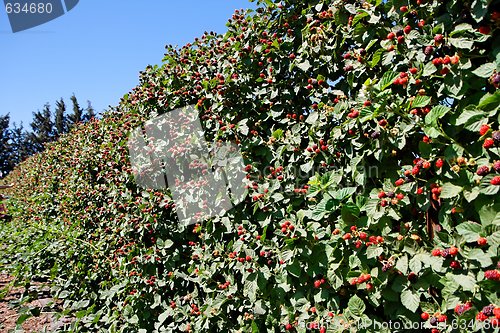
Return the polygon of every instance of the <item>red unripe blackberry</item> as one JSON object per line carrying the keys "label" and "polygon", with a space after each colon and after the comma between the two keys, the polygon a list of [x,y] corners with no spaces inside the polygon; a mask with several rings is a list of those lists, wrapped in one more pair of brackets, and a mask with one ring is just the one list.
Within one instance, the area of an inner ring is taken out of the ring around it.
{"label": "red unripe blackberry", "polygon": [[490,127],[488,124],[484,124],[482,125],[481,126],[479,132],[479,133],[482,137],[484,135],[489,131]]}
{"label": "red unripe blackberry", "polygon": [[437,160],[435,164],[436,168],[440,169],[440,167],[441,169],[444,163],[444,162],[441,158]]}
{"label": "red unripe blackberry", "polygon": [[484,275],[486,279],[491,280],[499,281],[500,279],[500,271],[496,270],[489,270],[485,272]]}
{"label": "red unripe blackberry", "polygon": [[444,40],[444,36],[441,34],[437,34],[436,36],[435,34],[434,40],[436,43],[440,43]]}
{"label": "red unripe blackberry", "polygon": [[487,149],[492,148],[495,144],[495,142],[493,138],[486,138],[483,144],[483,147]]}
{"label": "red unripe blackberry", "polygon": [[500,185],[500,176],[496,176],[492,179],[491,179],[490,183],[493,185]]}

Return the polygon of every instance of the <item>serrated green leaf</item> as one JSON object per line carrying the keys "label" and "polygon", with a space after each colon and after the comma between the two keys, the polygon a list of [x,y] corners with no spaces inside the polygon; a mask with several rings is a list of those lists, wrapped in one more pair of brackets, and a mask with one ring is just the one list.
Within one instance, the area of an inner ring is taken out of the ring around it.
{"label": "serrated green leaf", "polygon": [[468,291],[474,291],[474,289],[479,286],[477,286],[476,280],[473,276],[469,275],[460,274],[458,275],[452,275],[452,278],[463,290]]}
{"label": "serrated green leaf", "polygon": [[407,274],[408,268],[408,257],[405,255],[403,255],[397,260],[395,268],[399,270],[401,273],[406,274]]}
{"label": "serrated green leaf", "polygon": [[493,264],[493,263],[490,257],[480,249],[478,248],[474,248],[476,249],[471,249],[467,255],[467,258],[471,260],[475,260],[479,262],[482,266],[484,268],[485,268]]}
{"label": "serrated green leaf", "polygon": [[364,314],[366,307],[362,299],[360,298],[356,295],[352,296],[354,297],[351,297],[348,303],[348,308],[350,312],[351,313],[355,316],[359,317]]}
{"label": "serrated green leaf", "polygon": [[482,228],[480,224],[473,222],[463,222],[456,226],[456,230],[459,235],[463,236],[466,241],[469,242],[476,242],[479,237],[479,233],[481,232]]}
{"label": "serrated green leaf", "polygon": [[396,77],[398,77],[399,73],[391,71],[386,71],[388,72],[385,72],[380,81],[378,85],[380,91],[382,91],[392,84]]}
{"label": "serrated green leaf", "polygon": [[445,199],[457,197],[463,189],[463,187],[455,185],[451,183],[444,183],[442,187],[441,188],[441,192],[440,197]]}
{"label": "serrated green leaf", "polygon": [[411,311],[415,313],[418,308],[420,303],[420,298],[418,294],[408,289],[402,291],[401,296],[401,301],[402,305],[406,307],[406,308]]}
{"label": "serrated green leaf", "polygon": [[474,74],[480,77],[485,78],[489,78],[493,73],[496,68],[496,66],[494,63],[490,62],[491,63],[486,63],[482,65],[473,71],[471,72]]}
{"label": "serrated green leaf", "polygon": [[430,104],[431,100],[431,97],[429,96],[425,96],[417,95],[411,104],[412,109],[413,108],[417,108],[424,107]]}
{"label": "serrated green leaf", "polygon": [[438,105],[438,106],[433,107],[430,112],[426,115],[425,120],[426,124],[432,124],[436,123],[438,119],[442,117],[451,110],[447,107],[442,105]]}
{"label": "serrated green leaf", "polygon": [[424,67],[422,72],[422,76],[426,77],[431,75],[437,71],[437,69],[435,65],[431,62],[427,62]]}

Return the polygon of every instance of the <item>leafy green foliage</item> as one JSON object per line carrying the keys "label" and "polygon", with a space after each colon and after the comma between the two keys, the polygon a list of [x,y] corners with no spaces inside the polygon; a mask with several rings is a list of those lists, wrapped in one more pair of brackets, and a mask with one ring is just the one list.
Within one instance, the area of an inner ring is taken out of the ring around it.
{"label": "leafy green foliage", "polygon": [[[326,325],[332,321],[343,323],[338,329],[369,319],[379,323],[395,320],[441,322],[457,317],[470,319],[489,303],[498,306],[499,206],[499,118],[498,63],[499,27],[498,2],[474,1],[372,1],[346,3],[342,1],[286,1],[282,6],[268,0],[254,13],[235,12],[225,35],[207,34],[179,50],[169,46],[161,66],[150,66],[140,75],[141,84],[123,98],[119,106],[100,119],[81,126],[17,168],[8,180],[16,182],[9,205],[14,221],[1,227],[3,239],[14,239],[4,252],[9,253],[26,279],[45,277],[54,281],[54,292],[77,317],[75,331],[227,331],[278,332],[286,329],[304,332],[307,324]],[[169,191],[142,190],[136,186],[127,157],[127,133],[156,115],[187,105],[197,105],[208,142],[231,141],[239,144],[247,164],[249,198],[228,214],[185,229],[178,226]],[[472,304],[462,317],[456,307]]]}

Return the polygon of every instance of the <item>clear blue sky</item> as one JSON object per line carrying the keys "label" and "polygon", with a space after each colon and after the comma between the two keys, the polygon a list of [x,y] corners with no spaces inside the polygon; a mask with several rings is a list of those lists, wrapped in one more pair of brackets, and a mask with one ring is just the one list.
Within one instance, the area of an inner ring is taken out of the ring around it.
{"label": "clear blue sky", "polygon": [[0,6],[0,115],[10,113],[11,122],[22,122],[28,128],[34,111],[40,110],[47,101],[53,107],[56,100],[62,97],[70,105],[69,97],[74,93],[83,107],[89,99],[97,111],[102,111],[110,105],[116,106],[120,98],[138,83],[138,73],[149,64],[161,64],[166,44],[183,45],[202,35],[204,31],[226,32],[226,22],[237,8],[254,8],[255,4],[245,0],[81,0],[75,8],[55,20],[23,32],[12,33],[2,0]]}

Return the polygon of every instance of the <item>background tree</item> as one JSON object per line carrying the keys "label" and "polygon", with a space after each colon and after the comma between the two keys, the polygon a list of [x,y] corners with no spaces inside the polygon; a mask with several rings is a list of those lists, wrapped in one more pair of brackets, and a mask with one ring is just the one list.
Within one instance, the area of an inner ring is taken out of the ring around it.
{"label": "background tree", "polygon": [[90,101],[87,101],[87,107],[85,111],[85,115],[83,117],[83,121],[86,122],[96,117],[96,114],[94,109]]}
{"label": "background tree", "polygon": [[34,118],[31,124],[32,131],[29,136],[30,140],[35,152],[43,151],[45,143],[50,142],[54,139],[55,135],[55,125],[52,119],[52,114],[50,109],[50,105],[47,103],[42,111],[38,111],[33,114]]}
{"label": "background tree", "polygon": [[64,101],[62,98],[58,101],[56,101],[55,122],[55,129],[56,131],[55,136],[59,136],[63,134],[68,132],[68,120],[65,114],[66,112],[66,106]]}
{"label": "background tree", "polygon": [[19,126],[15,123],[13,123],[13,127],[10,131],[10,138],[12,147],[11,156],[9,157],[12,162],[12,167],[20,163],[30,156],[35,152],[33,147],[29,138],[29,133],[25,130],[22,121]]}
{"label": "background tree", "polygon": [[70,99],[71,99],[73,107],[73,112],[69,117],[70,125],[68,126],[72,127],[78,123],[82,121],[83,111],[83,110],[79,105],[79,104],[75,95],[73,94]]}

